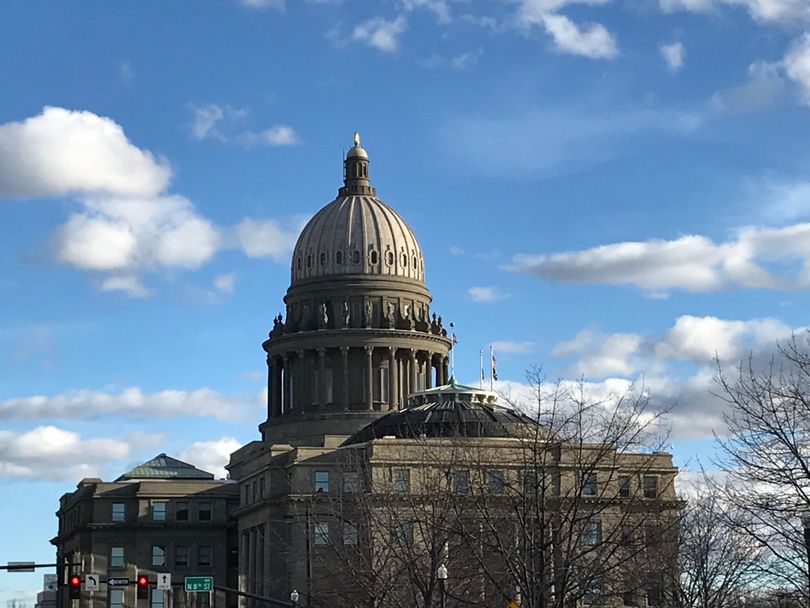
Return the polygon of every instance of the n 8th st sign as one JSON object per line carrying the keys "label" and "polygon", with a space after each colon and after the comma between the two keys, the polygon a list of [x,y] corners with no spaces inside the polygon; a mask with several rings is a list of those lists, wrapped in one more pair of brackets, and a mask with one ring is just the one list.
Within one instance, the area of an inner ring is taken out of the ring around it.
{"label": "n 8th st sign", "polygon": [[187,577],[184,579],[185,587],[185,591],[190,592],[213,592],[213,577]]}

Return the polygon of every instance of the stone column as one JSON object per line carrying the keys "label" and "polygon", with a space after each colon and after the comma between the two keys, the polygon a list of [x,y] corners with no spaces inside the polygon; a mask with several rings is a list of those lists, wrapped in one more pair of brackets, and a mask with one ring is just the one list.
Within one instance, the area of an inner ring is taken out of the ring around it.
{"label": "stone column", "polygon": [[428,389],[432,388],[433,384],[433,353],[429,352],[428,351],[427,356],[425,363],[425,388]]}
{"label": "stone column", "polygon": [[269,354],[266,359],[267,363],[267,416],[268,422],[274,415],[273,399],[275,387],[274,370],[271,357]]}
{"label": "stone column", "polygon": [[280,357],[274,355],[273,373],[274,371],[273,390],[273,396],[272,400],[273,406],[273,417],[280,417],[282,413],[282,361]]}
{"label": "stone column", "polygon": [[388,347],[388,394],[387,398],[389,411],[397,409],[396,406],[396,375],[395,371],[396,361],[395,357],[396,349],[392,347]]}
{"label": "stone column", "polygon": [[[249,581],[248,590],[251,593],[255,593],[256,581],[256,536],[254,528],[249,528],[249,550],[248,583]],[[250,604],[253,604],[252,599]]]}
{"label": "stone column", "polygon": [[412,348],[409,353],[410,378],[409,385],[409,393],[413,393],[418,390],[417,381],[417,366],[416,351]]}
{"label": "stone column", "polygon": [[444,356],[441,359],[442,380],[441,384],[443,385],[447,384],[449,380],[448,373],[448,357]]}
{"label": "stone column", "polygon": [[369,346],[364,347],[366,353],[367,361],[367,396],[366,394],[367,402],[367,409],[372,411],[373,407],[373,347]]}
{"label": "stone column", "polygon": [[349,399],[349,365],[348,363],[349,347],[340,347],[342,357],[343,377],[343,409],[348,410],[350,406]]}
{"label": "stone column", "polygon": [[282,414],[289,414],[291,406],[290,399],[290,389],[291,385],[290,376],[290,359],[289,355],[285,353],[282,357],[283,373],[283,399]]}
{"label": "stone column", "polygon": [[322,407],[326,405],[326,385],[325,362],[325,356],[326,352],[324,348],[318,348],[319,366],[319,380],[318,387],[319,391],[318,400]]}
{"label": "stone column", "polygon": [[304,389],[308,383],[305,374],[308,370],[305,364],[305,350],[298,350],[295,365],[295,370],[293,376],[294,385],[293,392],[293,397],[291,407],[301,409],[305,407],[310,401],[309,395],[304,395]]}

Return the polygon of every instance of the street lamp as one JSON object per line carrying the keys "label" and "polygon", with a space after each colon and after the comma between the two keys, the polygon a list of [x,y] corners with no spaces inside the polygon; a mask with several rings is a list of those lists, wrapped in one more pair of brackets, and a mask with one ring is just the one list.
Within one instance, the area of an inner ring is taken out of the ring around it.
{"label": "street lamp", "polygon": [[448,571],[445,565],[443,563],[438,566],[437,572],[437,578],[439,579],[441,588],[441,608],[446,608],[446,583],[448,576]]}
{"label": "street lamp", "polygon": [[804,512],[801,517],[801,521],[803,529],[805,549],[807,554],[808,578],[808,592],[810,595],[810,512]]}
{"label": "street lamp", "polygon": [[290,600],[294,608],[297,607],[297,603],[300,597],[298,592],[295,589],[291,591],[290,596]]}

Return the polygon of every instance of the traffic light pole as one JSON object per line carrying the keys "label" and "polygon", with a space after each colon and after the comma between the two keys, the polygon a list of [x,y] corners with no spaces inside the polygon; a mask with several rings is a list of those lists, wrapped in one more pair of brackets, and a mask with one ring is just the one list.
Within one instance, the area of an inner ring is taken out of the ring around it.
{"label": "traffic light pole", "polygon": [[287,608],[294,608],[295,604],[291,602],[263,596],[231,588],[218,585],[214,585],[214,589],[225,592],[227,594],[231,594],[263,602],[269,604],[279,606],[283,606]]}

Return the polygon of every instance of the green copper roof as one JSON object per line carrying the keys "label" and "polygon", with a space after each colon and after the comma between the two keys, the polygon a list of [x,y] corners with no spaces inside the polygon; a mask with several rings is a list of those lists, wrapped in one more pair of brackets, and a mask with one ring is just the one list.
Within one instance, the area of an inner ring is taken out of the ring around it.
{"label": "green copper roof", "polygon": [[120,481],[140,479],[214,479],[214,475],[196,468],[190,464],[168,456],[163,452],[152,459],[136,467],[119,477],[116,481]]}

